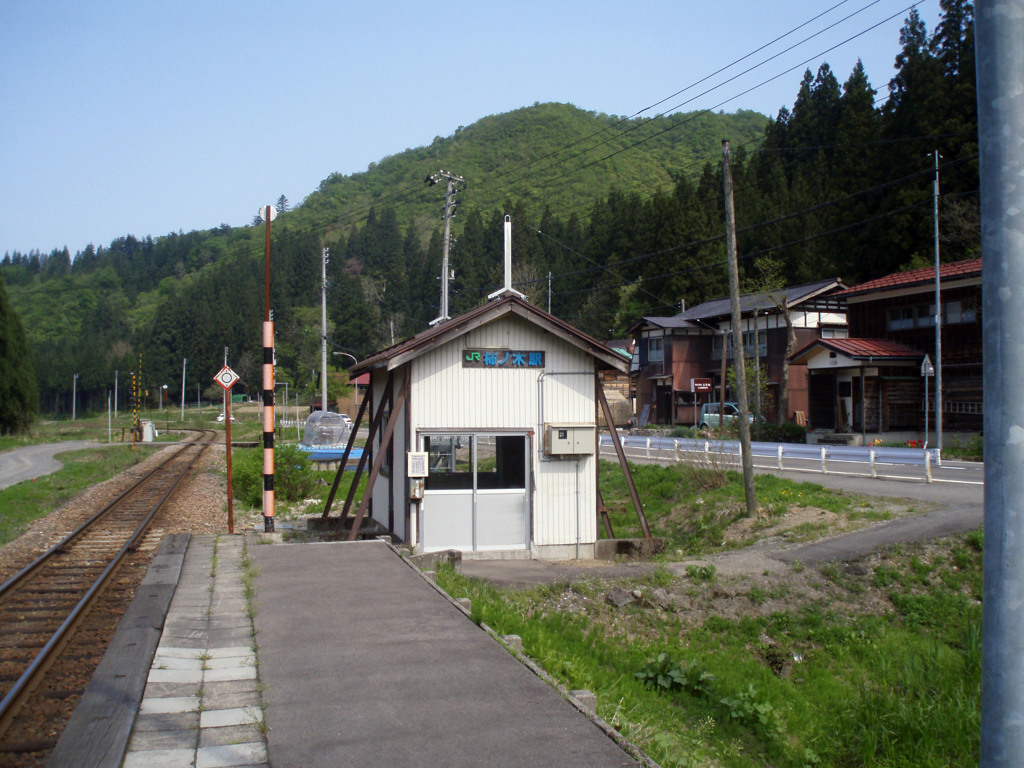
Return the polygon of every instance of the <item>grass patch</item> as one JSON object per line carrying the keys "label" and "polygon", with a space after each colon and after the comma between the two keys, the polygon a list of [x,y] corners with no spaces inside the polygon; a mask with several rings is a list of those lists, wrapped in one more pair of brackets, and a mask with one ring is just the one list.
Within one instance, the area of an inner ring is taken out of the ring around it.
{"label": "grass patch", "polygon": [[0,520],[0,544],[6,544],[21,535],[33,521],[52,512],[83,491],[116,475],[148,458],[157,448],[150,445],[136,445],[134,451],[129,445],[113,445],[59,454],[57,458],[65,465],[54,473],[16,484],[0,491],[0,506],[3,510]]}
{"label": "grass patch", "polygon": [[[740,540],[726,545],[726,530],[746,515],[742,474],[729,465],[701,459],[694,463],[683,462],[670,465],[630,465],[652,535],[665,538],[668,557],[689,557],[740,545]],[[874,500],[827,489],[809,482],[798,482],[763,473],[754,479],[758,504],[768,512],[769,521],[755,524],[755,534],[791,509],[798,507],[810,507],[833,513],[851,520],[882,520],[891,518],[890,512],[877,508]],[[617,464],[601,462],[601,492],[610,515],[615,535],[620,538],[642,537],[641,527],[631,503],[623,475]],[[827,524],[804,523],[783,535],[793,542],[809,541],[818,538],[828,530]]]}
{"label": "grass patch", "polygon": [[[650,606],[612,607],[603,597],[613,583],[592,579],[584,585],[550,584],[528,589],[503,589],[461,576],[448,565],[437,570],[437,582],[453,596],[471,598],[475,617],[501,634],[518,634],[526,653],[568,688],[586,688],[597,693],[599,714],[664,766],[718,765],[726,768],[832,766],[974,766],[980,750],[981,553],[972,543],[980,540],[976,533],[924,545],[903,545],[883,553],[874,569],[823,568],[825,578],[856,594],[871,594],[861,603],[819,599],[803,603],[790,596],[787,609],[764,615],[707,613],[704,620]],[[766,584],[734,597],[749,606],[789,595],[785,584]],[[677,595],[691,595],[694,574],[676,586]]]}

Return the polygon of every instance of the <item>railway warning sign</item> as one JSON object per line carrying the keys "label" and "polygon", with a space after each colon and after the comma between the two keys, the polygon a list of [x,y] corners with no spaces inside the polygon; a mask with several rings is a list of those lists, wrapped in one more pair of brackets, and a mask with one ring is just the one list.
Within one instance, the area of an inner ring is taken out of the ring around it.
{"label": "railway warning sign", "polygon": [[229,391],[240,378],[230,367],[224,366],[215,377],[215,382],[221,386],[225,391]]}

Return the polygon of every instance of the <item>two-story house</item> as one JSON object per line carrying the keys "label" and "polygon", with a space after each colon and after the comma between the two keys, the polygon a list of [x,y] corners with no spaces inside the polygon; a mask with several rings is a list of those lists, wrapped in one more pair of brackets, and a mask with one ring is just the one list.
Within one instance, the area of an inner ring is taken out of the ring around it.
{"label": "two-story house", "polygon": [[[937,377],[924,375],[926,354],[934,369],[939,363],[936,347],[935,267],[928,267],[889,275],[846,289],[837,296],[846,303],[849,339],[817,339],[790,358],[792,364],[808,366],[809,378],[809,440],[816,441],[837,433],[855,436],[854,443],[885,435],[887,439],[920,439],[935,422],[935,390]],[[982,430],[982,396],[981,259],[942,264],[939,271],[941,318],[941,361],[943,433]]]}
{"label": "two-story house", "polygon": [[[741,336],[744,353],[763,373],[768,385],[762,411],[766,419],[776,421],[789,332],[786,317],[787,312],[795,334],[797,350],[821,336],[846,336],[844,305],[833,296],[846,287],[834,277],[808,285],[791,287],[769,294],[748,294],[740,297],[742,326],[734,335],[731,320],[731,303],[728,297],[708,301],[671,317],[644,317],[629,330],[635,342],[631,372],[636,381],[637,409],[642,421],[660,424],[696,425],[702,403],[719,401],[721,396],[723,347],[727,350],[726,364],[735,356],[734,336]],[[806,413],[808,405],[806,366],[790,364],[788,379],[788,407],[783,419],[792,420]],[[726,400],[736,400],[736,395],[726,381]],[[701,391],[700,380],[711,381],[710,390]]]}

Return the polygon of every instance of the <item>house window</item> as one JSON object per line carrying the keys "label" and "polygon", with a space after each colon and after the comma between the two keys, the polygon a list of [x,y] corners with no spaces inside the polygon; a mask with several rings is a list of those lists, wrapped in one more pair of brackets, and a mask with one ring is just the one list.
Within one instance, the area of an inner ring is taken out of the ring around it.
{"label": "house window", "polygon": [[648,358],[649,362],[662,362],[664,359],[663,337],[651,337],[648,342]]}
{"label": "house window", "polygon": [[[754,355],[754,331],[745,331],[743,334],[744,354],[751,357]],[[758,339],[757,356],[762,357],[766,355],[767,351],[766,334],[766,330],[758,330],[757,335]]]}
{"label": "house window", "polygon": [[890,331],[897,330],[910,329],[914,327],[914,307],[898,307],[888,310],[888,328]]}
{"label": "house window", "polygon": [[943,305],[943,311],[945,318],[944,323],[950,324],[975,323],[977,318],[976,307],[976,302],[974,298],[948,302]]}
{"label": "house window", "polygon": [[916,327],[934,327],[935,323],[935,305],[933,304],[928,306],[922,305],[917,307],[916,310],[917,314],[916,321]]}

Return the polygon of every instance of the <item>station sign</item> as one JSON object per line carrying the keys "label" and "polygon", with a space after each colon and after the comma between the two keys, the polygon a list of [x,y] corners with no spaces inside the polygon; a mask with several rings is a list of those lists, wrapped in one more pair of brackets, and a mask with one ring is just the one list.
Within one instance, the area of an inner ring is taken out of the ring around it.
{"label": "station sign", "polygon": [[462,355],[462,368],[502,368],[543,369],[545,365],[545,352],[503,349],[464,349]]}

